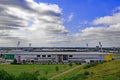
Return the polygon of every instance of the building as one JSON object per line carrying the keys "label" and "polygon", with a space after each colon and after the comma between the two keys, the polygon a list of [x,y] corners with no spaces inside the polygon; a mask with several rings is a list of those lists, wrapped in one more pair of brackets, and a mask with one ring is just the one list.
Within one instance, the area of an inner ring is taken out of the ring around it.
{"label": "building", "polygon": [[19,64],[20,63],[24,61],[25,62],[32,63],[30,62],[35,63],[49,63],[47,62],[56,63],[61,63],[76,62],[82,63],[84,62],[88,63],[95,62],[107,61],[109,60],[116,59],[116,56],[112,53],[95,52],[71,52],[67,51],[69,52],[59,51],[36,51],[38,52],[30,51],[14,50],[10,50],[12,51],[9,51],[3,54],[4,56],[5,61],[13,61],[15,58]]}

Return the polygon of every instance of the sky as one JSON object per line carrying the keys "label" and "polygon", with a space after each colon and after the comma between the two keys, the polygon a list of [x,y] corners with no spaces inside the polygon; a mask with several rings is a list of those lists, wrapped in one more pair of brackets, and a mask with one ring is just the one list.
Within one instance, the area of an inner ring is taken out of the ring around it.
{"label": "sky", "polygon": [[17,44],[20,40],[20,45],[21,47],[25,46],[29,46],[30,42],[32,46],[37,47],[86,47],[86,43],[90,47],[94,47],[99,45],[99,42],[101,42],[104,48],[105,47],[120,47],[120,0],[69,0],[0,0],[0,46],[9,47],[17,46]]}

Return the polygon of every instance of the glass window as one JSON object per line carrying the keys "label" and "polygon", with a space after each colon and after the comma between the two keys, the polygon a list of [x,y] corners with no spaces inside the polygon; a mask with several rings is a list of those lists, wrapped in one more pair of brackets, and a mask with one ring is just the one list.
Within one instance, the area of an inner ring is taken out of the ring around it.
{"label": "glass window", "polygon": [[48,55],[48,57],[51,57],[51,55]]}
{"label": "glass window", "polygon": [[63,60],[68,60],[68,55],[63,55]]}
{"label": "glass window", "polygon": [[42,57],[46,57],[46,55],[42,55]]}
{"label": "glass window", "polygon": [[73,55],[69,55],[69,57],[73,57]]}
{"label": "glass window", "polygon": [[38,60],[38,58],[34,58],[34,60]]}
{"label": "glass window", "polygon": [[40,55],[37,55],[37,57],[40,57]]}

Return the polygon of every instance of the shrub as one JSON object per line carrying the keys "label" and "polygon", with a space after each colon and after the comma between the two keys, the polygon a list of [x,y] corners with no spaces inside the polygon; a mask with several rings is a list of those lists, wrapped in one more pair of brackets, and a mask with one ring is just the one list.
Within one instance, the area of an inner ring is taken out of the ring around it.
{"label": "shrub", "polygon": [[86,72],[85,70],[84,75],[90,75],[90,74],[87,70]]}
{"label": "shrub", "polygon": [[57,65],[55,68],[56,71],[59,71],[59,67]]}
{"label": "shrub", "polygon": [[35,74],[27,73],[23,72],[25,73],[21,73],[16,79],[17,80],[38,80],[37,76]]}
{"label": "shrub", "polygon": [[14,63],[15,63],[16,65],[17,61],[15,58],[13,62]]}
{"label": "shrub", "polygon": [[10,64],[17,64],[17,60],[15,58],[14,61]]}
{"label": "shrub", "polygon": [[95,73],[91,72],[91,76],[92,75]]}
{"label": "shrub", "polygon": [[81,63],[78,64],[81,65]]}
{"label": "shrub", "polygon": [[75,62],[76,65],[81,65],[81,63],[79,62]]}
{"label": "shrub", "polygon": [[45,70],[45,74],[47,75],[48,74],[48,70]]}
{"label": "shrub", "polygon": [[24,64],[26,64],[26,61],[24,60],[21,62]]}
{"label": "shrub", "polygon": [[45,77],[41,77],[40,80],[49,80]]}
{"label": "shrub", "polygon": [[112,60],[115,60],[113,57]]}
{"label": "shrub", "polygon": [[39,70],[37,70],[33,73],[37,76],[41,75],[40,74]]}
{"label": "shrub", "polygon": [[74,65],[71,63],[69,63],[70,68],[72,66]]}
{"label": "shrub", "polygon": [[92,64],[88,64],[83,67],[83,69],[88,69],[88,68],[96,66],[98,63],[90,63]]}
{"label": "shrub", "polygon": [[83,69],[87,69],[91,67],[91,66],[92,65],[88,64],[84,66]]}
{"label": "shrub", "polygon": [[82,74],[76,74],[78,75],[74,75],[68,78],[63,79],[66,80],[79,80],[77,79],[81,80],[84,80],[88,77],[86,75]]}
{"label": "shrub", "polygon": [[5,71],[4,70],[0,70],[0,80],[15,80],[15,77],[14,76],[9,74]]}
{"label": "shrub", "polygon": [[78,62],[75,62],[76,65],[78,65]]}

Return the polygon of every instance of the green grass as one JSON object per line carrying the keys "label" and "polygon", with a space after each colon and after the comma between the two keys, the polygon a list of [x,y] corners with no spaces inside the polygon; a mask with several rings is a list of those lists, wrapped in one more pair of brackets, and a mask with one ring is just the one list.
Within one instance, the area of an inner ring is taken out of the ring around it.
{"label": "green grass", "polygon": [[[86,64],[70,72],[58,77],[55,79],[53,80],[120,80],[120,60],[113,60],[113,61],[102,63],[100,63],[96,65],[92,65],[91,67],[87,68],[85,68]],[[50,65],[34,64],[18,65],[2,64],[0,64],[0,70],[4,70],[11,74],[16,75],[16,76],[20,74],[22,72],[27,72],[32,73],[39,72],[38,76],[40,77],[38,78],[43,77],[49,78],[57,74],[61,74],[60,73],[70,69],[78,65],[69,66],[68,64],[58,64]],[[59,68],[59,71],[56,71],[56,66],[60,67]],[[86,72],[90,73],[87,75],[84,73]]]}
{"label": "green grass", "polygon": [[[64,71],[76,66],[77,65],[74,65],[71,67],[67,64],[57,64],[49,65],[45,64],[47,65],[37,64],[33,64],[19,65],[4,64],[0,64],[0,70],[4,70],[11,74],[15,75],[16,76],[20,74],[22,72],[36,73],[34,72],[40,73],[38,75],[39,77],[43,77],[44,76],[48,78],[55,75],[60,73]],[[59,67],[59,71],[56,71],[55,68],[57,65]]]}
{"label": "green grass", "polygon": [[117,58],[120,59],[120,52],[114,55],[117,55]]}
{"label": "green grass", "polygon": [[[81,68],[79,68],[75,70],[70,73],[68,73],[59,77],[53,80],[73,80],[71,79],[76,80],[120,80],[120,60],[113,60],[115,61],[106,62],[101,64],[97,64],[97,65],[86,69],[82,68],[86,65],[79,67]],[[85,76],[84,74],[87,70],[90,74]]]}

